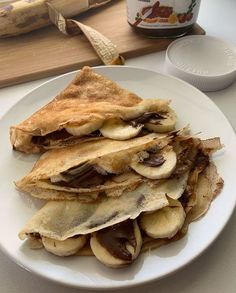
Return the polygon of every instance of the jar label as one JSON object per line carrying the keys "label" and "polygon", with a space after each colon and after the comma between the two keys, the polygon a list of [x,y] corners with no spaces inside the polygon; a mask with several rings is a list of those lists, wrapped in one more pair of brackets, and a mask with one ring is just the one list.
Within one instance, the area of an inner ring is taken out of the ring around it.
{"label": "jar label", "polygon": [[134,26],[149,29],[155,29],[176,28],[188,26],[196,22],[197,17],[201,0],[158,0],[160,1],[152,0],[127,0],[127,11],[128,19],[129,23]]}

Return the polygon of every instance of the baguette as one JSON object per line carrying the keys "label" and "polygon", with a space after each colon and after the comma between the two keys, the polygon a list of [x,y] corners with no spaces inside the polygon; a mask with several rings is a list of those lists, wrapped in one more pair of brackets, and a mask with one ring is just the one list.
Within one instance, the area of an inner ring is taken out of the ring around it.
{"label": "baguette", "polygon": [[48,2],[58,11],[62,14],[65,18],[74,16],[84,12],[92,8],[95,8],[105,4],[112,0],[49,0],[51,1],[43,0],[20,0],[8,4],[0,8],[0,38],[9,37],[19,35],[47,26],[51,24],[49,17],[48,8],[45,2]]}

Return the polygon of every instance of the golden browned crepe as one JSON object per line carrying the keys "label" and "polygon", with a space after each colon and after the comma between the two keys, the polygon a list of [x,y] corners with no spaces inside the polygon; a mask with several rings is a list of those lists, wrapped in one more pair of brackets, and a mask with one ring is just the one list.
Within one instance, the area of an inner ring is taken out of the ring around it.
{"label": "golden browned crepe", "polygon": [[[99,201],[92,203],[81,203],[77,201],[53,201],[49,202],[34,215],[20,232],[18,237],[23,240],[28,237],[30,248],[35,249],[45,247],[46,250],[60,256],[66,256],[66,252],[68,248],[68,240],[86,236],[85,240],[78,250],[70,251],[70,255],[94,255],[90,239],[95,233],[107,228],[112,227],[129,219],[133,220],[137,219],[139,228],[143,229],[142,222],[142,216],[146,213],[149,215],[161,212],[171,205],[171,199],[166,194],[167,188],[161,190],[146,183],[143,183],[133,191],[124,193],[121,197],[115,198],[102,197]],[[206,213],[215,197],[219,194],[223,186],[223,181],[217,172],[216,166],[212,162],[206,167],[202,168],[201,164],[195,167],[191,172],[194,178],[189,180],[187,188],[181,195],[178,200],[174,200],[174,204],[178,203],[183,211],[184,217],[182,224],[171,237],[152,237],[145,234],[145,230],[143,230],[142,237],[141,253],[178,240],[185,236],[187,232],[189,224],[198,219]],[[162,214],[162,221],[155,220],[149,221],[148,225],[163,225],[162,229],[166,231],[170,230],[171,224],[171,207],[168,215]],[[117,243],[112,239],[114,245],[119,247],[119,238],[116,238]],[[175,221],[179,220],[176,213],[174,214]],[[103,233],[111,236],[109,230]],[[191,194],[188,198],[187,193],[191,190]],[[101,258],[105,258],[101,250]],[[52,244],[53,248],[49,248]]]}
{"label": "golden browned crepe", "polygon": [[[117,141],[108,139],[104,139],[100,141],[92,141],[77,145],[66,147],[62,149],[58,149],[50,150],[43,154],[34,166],[30,173],[16,183],[18,189],[29,193],[33,196],[38,198],[50,200],[68,200],[77,199],[83,201],[94,201],[103,191],[109,196],[118,197],[126,190],[131,190],[137,187],[142,182],[147,180],[147,179],[132,171],[129,167],[132,158],[138,153],[154,146],[161,149],[169,143],[171,139],[169,136],[160,138],[157,134],[148,134],[148,135],[126,141]],[[67,184],[59,184],[56,182],[61,182],[61,176],[70,170],[74,170],[78,167],[86,170],[80,174],[84,175],[88,171],[90,172],[90,166],[95,167],[96,172],[88,175],[85,180],[86,185],[70,186]],[[104,176],[104,181],[96,184],[89,184],[97,174],[99,177]]]}
{"label": "golden browned crepe", "polygon": [[[113,118],[118,118],[124,120],[130,120],[138,117],[146,112],[168,111],[169,100],[149,99],[143,100],[135,94],[127,90],[122,88],[114,82],[96,73],[90,67],[84,67],[76,76],[72,82],[57,96],[53,100],[24,121],[10,129],[10,139],[14,149],[28,153],[35,153],[46,149],[62,147],[93,139],[101,139],[95,135],[90,135],[106,121]],[[76,136],[72,135],[65,131],[65,127],[77,127],[77,132],[81,130],[82,135]]]}
{"label": "golden browned crepe", "polygon": [[[117,141],[108,139],[104,139],[100,141],[92,141],[59,149],[50,150],[44,153],[36,163],[30,173],[17,182],[16,185],[19,190],[26,192],[35,197],[48,200],[79,200],[85,202],[95,201],[104,194],[109,197],[117,197],[121,196],[123,192],[133,190],[143,182],[148,182],[152,185],[157,185],[159,190],[163,191],[177,200],[186,186],[190,171],[198,162],[198,157],[200,158],[203,165],[207,164],[209,154],[221,147],[219,139],[215,138],[211,147],[211,140],[203,140],[187,135],[180,135],[187,131],[186,129],[166,135],[150,134],[140,137],[131,139],[127,141]],[[194,180],[198,177],[197,169],[196,173],[192,176]]]}
{"label": "golden browned crepe", "polygon": [[36,213],[29,221],[19,235],[21,239],[25,238],[31,233],[39,233],[40,235],[62,241],[79,234],[82,235],[88,234],[129,219],[134,219],[138,217],[141,212],[148,211],[154,211],[162,208],[168,205],[168,201],[164,192],[159,192],[154,188],[145,183],[143,183],[133,191],[124,193],[121,197],[115,198],[102,197],[99,201],[92,203],[81,203],[77,201],[48,201],[45,206]]}

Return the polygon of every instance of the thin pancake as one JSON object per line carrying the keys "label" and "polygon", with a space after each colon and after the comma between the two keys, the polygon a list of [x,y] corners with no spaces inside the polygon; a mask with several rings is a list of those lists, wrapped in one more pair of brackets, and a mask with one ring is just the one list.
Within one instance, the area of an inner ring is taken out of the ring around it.
{"label": "thin pancake", "polygon": [[168,205],[168,201],[164,193],[158,193],[155,189],[144,183],[133,191],[124,193],[121,197],[113,198],[103,197],[98,202],[92,203],[81,203],[77,201],[55,201],[49,202],[40,210],[33,217],[26,225],[24,229],[20,232],[19,237],[23,240],[29,233],[38,233],[43,236],[58,240],[63,240],[77,235],[88,234],[124,221],[127,219],[134,219],[138,217],[141,212],[157,210]]}
{"label": "thin pancake", "polygon": [[132,190],[136,188],[138,185],[144,181],[141,177],[133,173],[128,173],[126,180],[118,184],[107,181],[105,185],[102,185],[96,188],[79,189],[62,187],[42,182],[37,182],[34,184],[30,184],[22,186],[17,186],[20,190],[28,193],[32,196],[38,198],[48,200],[76,200],[82,202],[92,202],[97,200],[100,195],[105,194],[110,197],[118,197],[122,195],[124,191]]}
{"label": "thin pancake", "polygon": [[[148,111],[168,111],[168,107],[169,101],[154,99],[143,100],[135,94],[130,92],[107,78],[96,73],[90,67],[84,67],[76,76],[74,80],[57,96],[53,100],[24,121],[17,125],[11,127],[10,134],[10,138],[14,149],[29,153],[38,152],[44,149],[45,147],[33,143],[31,139],[35,136],[44,136],[50,133],[61,130],[66,127],[74,126],[79,127],[83,127],[89,124],[92,128],[99,123],[112,118],[131,119],[135,118]],[[59,147],[63,146],[63,139],[58,141]],[[57,149],[57,143],[53,146]]]}
{"label": "thin pancake", "polygon": [[[48,193],[51,197],[47,197],[47,199],[58,199],[60,192],[63,194],[60,198],[65,199],[66,193],[86,193],[107,190],[124,190],[145,179],[133,173],[130,173],[127,167],[129,162],[134,154],[138,152],[157,145],[161,147],[165,146],[170,140],[169,136],[161,139],[155,134],[150,134],[143,137],[136,138],[128,141],[115,141],[107,139],[100,141],[94,141],[61,149],[52,150],[43,154],[39,160],[38,160],[30,173],[22,179],[16,183],[17,189],[28,192],[35,196],[42,198]],[[76,188],[61,186],[52,183],[50,180],[53,176],[57,176],[69,169],[78,166],[83,166],[83,164],[96,165],[105,165],[111,169],[111,173],[120,174],[127,172],[127,177],[121,182],[112,181],[109,176],[105,177],[105,183],[97,186],[85,188]],[[71,194],[67,196],[71,198]]]}

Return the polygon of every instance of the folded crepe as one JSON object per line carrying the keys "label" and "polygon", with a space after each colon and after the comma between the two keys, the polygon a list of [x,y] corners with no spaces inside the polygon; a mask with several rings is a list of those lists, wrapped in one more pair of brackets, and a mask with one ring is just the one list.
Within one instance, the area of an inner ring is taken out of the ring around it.
{"label": "folded crepe", "polygon": [[124,89],[114,82],[96,73],[90,67],[84,67],[76,76],[72,82],[58,95],[50,102],[27,119],[19,124],[10,128],[10,139],[14,149],[28,153],[36,153],[47,149],[58,148],[90,140],[97,140],[106,137],[118,140],[125,140],[137,136],[141,132],[144,127],[151,132],[167,132],[174,129],[176,121],[176,116],[173,110],[169,106],[169,100],[151,99],[147,99],[143,100],[135,94]]}
{"label": "folded crepe", "polygon": [[135,191],[124,193],[120,198],[114,198],[102,197],[97,203],[80,203],[77,201],[57,201],[49,202],[33,216],[19,234],[20,239],[28,238],[31,249],[45,247],[46,250],[58,256],[66,256],[73,255],[82,250],[83,255],[87,254],[92,250],[96,257],[104,264],[114,268],[123,266],[128,264],[138,257],[142,244],[142,237],[136,218],[143,212],[149,212],[156,211],[168,205],[169,203],[164,192],[160,193],[146,183],[142,183]]}
{"label": "folded crepe", "polygon": [[126,141],[116,141],[108,139],[104,139],[101,141],[92,141],[60,149],[51,150],[44,153],[34,166],[30,173],[16,183],[18,189],[28,193],[35,197],[48,200],[78,200],[88,202],[97,200],[99,196],[104,194],[110,197],[120,197],[124,191],[130,191],[134,189],[143,182],[165,186],[166,181],[170,191],[178,199],[180,191],[186,186],[190,169],[200,160],[203,165],[208,162],[208,156],[213,152],[221,148],[221,144],[218,138],[207,140],[201,140],[188,134],[188,129],[184,128],[176,132],[161,136],[153,133]]}
{"label": "folded crepe", "polygon": [[[148,182],[160,185],[165,189],[166,180],[169,179],[168,184],[170,192],[178,199],[178,195],[187,183],[188,175],[198,151],[199,139],[192,140],[175,132],[171,135],[165,136],[160,136],[154,133],[125,141],[116,141],[108,139],[86,142],[82,144],[48,151],[41,156],[29,174],[16,183],[17,188],[22,191],[29,193],[33,196],[43,199],[52,200],[78,200],[87,202],[96,200],[100,195],[105,194],[109,197],[118,197],[125,191],[134,189],[143,182]],[[177,143],[179,139],[182,143]]]}
{"label": "folded crepe", "polygon": [[189,174],[188,186],[184,188],[179,196],[179,200],[167,195],[169,189],[167,185],[160,187],[160,185],[152,186],[146,182],[142,183],[134,191],[124,192],[122,196],[117,198],[102,197],[95,203],[81,203],[77,201],[50,201],[33,216],[19,234],[21,240],[28,238],[30,247],[35,249],[44,247],[48,251],[58,256],[81,255],[93,255],[104,264],[110,267],[117,268],[130,264],[137,258],[140,252],[147,251],[180,239],[187,233],[188,225],[206,213],[214,197],[219,194],[223,186],[223,181],[218,174],[215,165],[211,162],[207,165],[200,160]]}
{"label": "folded crepe", "polygon": [[155,188],[151,187],[147,183],[143,183],[133,191],[126,192],[120,197],[114,198],[102,197],[97,201],[93,203],[83,203],[76,201],[50,201],[33,216],[20,233],[19,238],[24,239],[30,234],[38,233],[42,236],[48,237],[57,240],[64,240],[77,235],[85,235],[108,227],[129,219],[135,219],[144,211],[149,212],[157,210],[168,205],[168,201],[164,192],[160,192]]}

